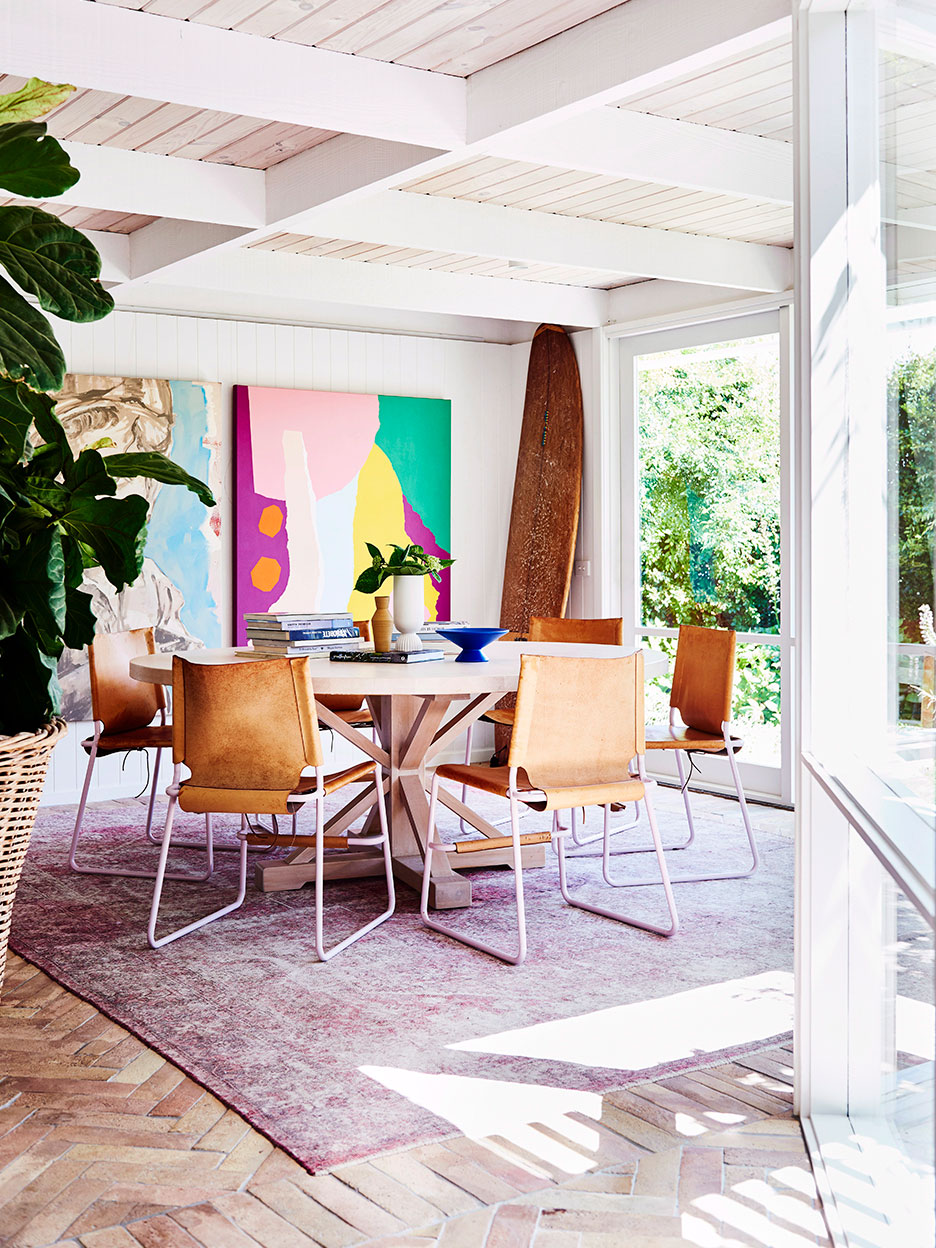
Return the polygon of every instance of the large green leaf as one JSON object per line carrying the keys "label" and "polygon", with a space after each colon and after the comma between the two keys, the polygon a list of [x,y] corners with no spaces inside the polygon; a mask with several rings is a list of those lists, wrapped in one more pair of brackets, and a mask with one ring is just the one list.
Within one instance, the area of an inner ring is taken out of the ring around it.
{"label": "large green leaf", "polygon": [[74,649],[80,649],[94,640],[96,622],[92,607],[92,596],[85,591],[67,586],[66,591],[66,612],[64,634],[65,645]]}
{"label": "large green leaf", "polygon": [[83,543],[93,552],[112,585],[119,590],[136,580],[142,567],[148,507],[146,499],[138,495],[131,495],[121,499],[82,496],[74,500],[73,505],[59,520],[66,533]]}
{"label": "large green leaf", "polygon": [[5,593],[2,587],[0,587],[0,640],[13,634],[19,626],[22,619],[23,611],[22,607]]}
{"label": "large green leaf", "polygon": [[53,84],[34,77],[28,80],[24,86],[17,91],[0,96],[0,124],[5,124],[30,120],[43,115],[58,106],[74,92],[75,87],[69,84]]}
{"label": "large green leaf", "polygon": [[64,577],[66,588],[76,589],[82,585],[85,564],[83,560],[81,544],[65,534],[62,537],[62,543],[64,562]]}
{"label": "large green leaf", "polygon": [[57,676],[57,661],[54,657],[46,655],[36,646],[23,628],[19,628],[14,634],[0,641],[0,733],[14,734],[23,731],[34,731],[61,710],[61,691]]}
{"label": "large green leaf", "polygon": [[65,482],[73,498],[86,497],[111,496],[117,492],[113,477],[107,471],[104,460],[98,451],[92,448],[86,448],[65,473]]}
{"label": "large green leaf", "polygon": [[115,478],[143,477],[169,484],[183,485],[192,492],[207,506],[213,506],[216,500],[207,485],[189,474],[182,468],[164,455],[158,452],[135,452],[131,453],[104,456],[103,462],[107,472]]}
{"label": "large green leaf", "polygon": [[0,378],[0,462],[15,463],[23,457],[29,428],[42,415],[46,408],[51,408],[52,400],[46,394],[39,394],[24,385],[5,378]]}
{"label": "large green leaf", "polygon": [[[66,368],[65,358],[47,319],[12,286],[0,276],[0,375],[13,380],[21,380],[32,389],[39,391],[56,391],[60,389],[64,379]],[[6,209],[0,206],[0,221]]]}
{"label": "large green leaf", "polygon": [[47,395],[36,396],[40,401],[37,406],[34,419],[36,431],[47,445],[55,446],[60,450],[61,469],[69,468],[75,461],[64,429],[56,413],[54,400]]}
{"label": "large green leaf", "polygon": [[24,625],[45,654],[58,657],[63,647],[62,635],[65,624],[66,607],[64,574],[65,566],[61,537],[57,529],[50,527],[35,534],[13,555],[7,559],[7,572],[12,581],[16,601],[23,606],[25,614]]}
{"label": "large green leaf", "polygon": [[357,579],[354,587],[356,591],[366,594],[372,594],[377,592],[385,581],[393,574],[392,569],[371,567],[363,570]]}
{"label": "large green leaf", "polygon": [[100,257],[94,245],[78,231],[50,214],[34,207],[2,207],[0,211],[0,261],[15,282],[37,298],[43,309],[67,320],[79,322],[98,320],[113,309],[113,299],[97,280],[101,265]]}
{"label": "large green leaf", "polygon": [[15,194],[33,198],[45,198],[59,195],[77,182],[81,174],[71,164],[68,156],[57,140],[47,134],[45,123],[26,120],[0,126],[0,186]]}
{"label": "large green leaf", "polygon": [[34,502],[45,508],[48,513],[55,514],[67,509],[70,503],[70,492],[63,486],[50,479],[44,475],[38,474],[34,476],[24,476],[22,483],[22,491],[25,498]]}
{"label": "large green leaf", "polygon": [[0,537],[4,534],[5,523],[7,518],[17,505],[16,501],[0,483]]}

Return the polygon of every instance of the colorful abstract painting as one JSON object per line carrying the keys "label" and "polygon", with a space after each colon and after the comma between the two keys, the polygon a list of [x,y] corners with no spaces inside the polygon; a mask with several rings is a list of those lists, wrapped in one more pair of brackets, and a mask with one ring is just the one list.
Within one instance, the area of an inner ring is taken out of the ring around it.
{"label": "colorful abstract painting", "polygon": [[[117,494],[142,493],[150,503],[143,570],[136,583],[118,594],[97,568],[85,572],[84,588],[91,594],[99,632],[154,626],[158,649],[171,650],[223,644],[220,602],[222,571],[219,508],[208,509],[188,490],[144,479],[118,481]],[[57,399],[56,410],[75,454],[105,438],[114,444],[101,452],[161,451],[209,485],[217,498],[221,484],[220,439],[220,383],[78,375],[69,375]],[[64,717],[75,722],[91,719],[91,704],[86,651],[65,650],[59,665]]]}
{"label": "colorful abstract painting", "polygon": [[[244,640],[242,613],[259,611],[304,612],[350,611],[356,619],[373,614],[373,598],[353,591],[356,576],[372,561],[364,544],[419,543],[430,553],[448,558],[450,542],[451,472],[451,403],[446,400],[235,386],[236,497],[235,633],[240,644]],[[450,618],[450,575],[447,569],[439,586],[426,577],[426,619]]]}

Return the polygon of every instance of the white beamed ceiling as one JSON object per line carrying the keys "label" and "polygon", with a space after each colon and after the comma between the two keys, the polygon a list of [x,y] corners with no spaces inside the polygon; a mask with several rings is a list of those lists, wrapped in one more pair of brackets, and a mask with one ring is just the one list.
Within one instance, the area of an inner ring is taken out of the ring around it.
{"label": "white beamed ceiling", "polygon": [[[0,35],[11,71],[76,82],[78,90],[46,120],[86,177],[46,209],[105,240],[115,299],[126,307],[161,306],[184,297],[180,311],[217,311],[259,300],[269,316],[279,290],[293,319],[301,302],[339,306],[347,283],[347,302],[451,319],[463,304],[466,324],[546,319],[586,328],[612,319],[614,288],[658,279],[721,297],[784,291],[792,283],[790,12],[787,0],[721,0],[716,11],[691,0],[204,0],[34,0],[5,10]],[[931,165],[924,164],[894,197],[901,206],[927,213]],[[0,75],[0,94],[16,89],[25,79]]]}
{"label": "white beamed ceiling", "polygon": [[413,193],[501,205],[541,212],[789,247],[793,240],[793,207],[761,202],[748,198],[720,195],[557,168],[480,156],[437,173],[405,183],[402,189]]}

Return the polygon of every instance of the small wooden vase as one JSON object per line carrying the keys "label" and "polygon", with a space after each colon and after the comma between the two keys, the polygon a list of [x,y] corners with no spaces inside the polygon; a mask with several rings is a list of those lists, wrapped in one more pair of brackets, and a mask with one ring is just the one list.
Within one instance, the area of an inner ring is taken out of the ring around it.
{"label": "small wooden vase", "polygon": [[371,622],[372,639],[375,652],[382,653],[387,653],[391,651],[393,624],[393,617],[389,609],[390,595],[383,596],[379,595],[375,597],[376,609]]}

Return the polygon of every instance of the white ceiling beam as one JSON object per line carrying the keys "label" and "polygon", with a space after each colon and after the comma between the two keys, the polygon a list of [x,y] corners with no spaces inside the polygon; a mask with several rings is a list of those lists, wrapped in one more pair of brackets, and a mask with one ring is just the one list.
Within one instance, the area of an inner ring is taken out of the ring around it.
{"label": "white ceiling beam", "polygon": [[624,276],[663,278],[762,291],[786,290],[792,279],[792,253],[784,248],[564,216],[401,191],[391,191],[333,209],[328,205],[306,214],[305,227],[311,233],[357,241],[486,256],[534,263],[594,269]]}
{"label": "white ceiling beam", "polygon": [[436,149],[363,137],[352,134],[342,134],[271,167],[266,173],[266,220],[281,230],[289,229],[292,218],[324,203],[338,204],[361,196],[380,192],[410,177],[414,168],[433,167],[437,158],[452,159],[448,153]]}
{"label": "white ceiling beam", "polygon": [[[505,279],[270,252],[257,249],[244,249],[230,253],[196,257],[165,280],[176,290],[182,287],[206,292],[206,297],[233,291],[255,297],[259,301],[279,300],[296,307],[295,300],[338,307],[367,305],[375,308],[539,323],[546,320],[577,327],[598,327],[607,320],[608,292],[511,278]],[[158,293],[160,282],[144,283],[125,293],[113,292],[120,302],[145,303],[148,289]]]}
{"label": "white ceiling beam", "polygon": [[456,147],[465,141],[465,81],[454,77],[175,19],[87,0],[29,0],[29,4],[0,4],[0,44],[3,72],[76,83],[82,87],[286,123],[446,148]]}
{"label": "white ceiling beam", "polygon": [[228,244],[233,244],[250,232],[237,227],[162,219],[129,234],[128,280],[137,280],[174,266],[192,257]]}
{"label": "white ceiling beam", "polygon": [[62,145],[80,174],[80,181],[59,197],[57,201],[87,208],[244,227],[259,227],[265,224],[265,175],[262,171],[103,146],[64,141]]}
{"label": "white ceiling beam", "polygon": [[781,141],[614,107],[598,107],[588,112],[568,117],[545,129],[522,128],[491,136],[480,144],[488,155],[507,159],[720,194],[749,197],[764,202],[793,203],[793,146]]}
{"label": "white ceiling beam", "polygon": [[790,0],[724,0],[701,7],[698,0],[631,0],[468,77],[468,143],[526,124],[544,125],[603,104],[611,104],[686,73],[699,72],[719,60],[744,53],[789,31],[791,23]]}
{"label": "white ceiling beam", "polygon": [[102,265],[100,277],[101,281],[109,285],[126,281],[130,273],[129,235],[102,231],[82,230],[82,234],[94,244],[101,256]]}

